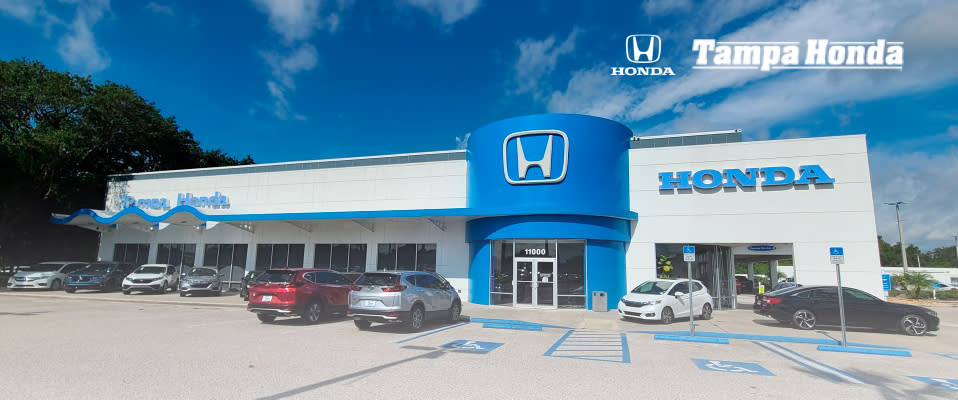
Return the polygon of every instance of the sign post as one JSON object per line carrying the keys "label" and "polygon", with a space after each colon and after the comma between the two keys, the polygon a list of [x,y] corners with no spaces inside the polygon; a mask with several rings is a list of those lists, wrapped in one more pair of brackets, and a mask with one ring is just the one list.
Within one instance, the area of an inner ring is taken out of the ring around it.
{"label": "sign post", "polygon": [[694,327],[693,298],[692,292],[693,290],[691,263],[695,261],[695,246],[688,245],[683,247],[683,254],[684,260],[687,264],[688,282],[688,286],[689,308],[690,312],[689,316],[690,332],[690,336],[695,336]]}
{"label": "sign post", "polygon": [[842,346],[844,349],[847,345],[845,317],[843,299],[843,290],[841,282],[840,264],[844,263],[844,251],[842,247],[831,247],[829,252],[830,254],[830,262],[835,263],[838,289],[838,296],[839,310],[842,338]]}

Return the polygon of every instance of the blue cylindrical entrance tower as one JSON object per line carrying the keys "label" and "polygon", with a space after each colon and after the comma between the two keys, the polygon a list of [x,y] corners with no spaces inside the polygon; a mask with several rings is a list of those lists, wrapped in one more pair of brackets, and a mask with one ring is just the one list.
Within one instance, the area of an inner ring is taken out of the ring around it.
{"label": "blue cylindrical entrance tower", "polygon": [[591,292],[606,291],[609,309],[625,292],[625,250],[636,214],[629,209],[628,151],[632,131],[621,124],[597,117],[566,114],[545,114],[512,118],[487,125],[473,132],[469,139],[467,150],[468,174],[468,206],[474,215],[485,215],[467,223],[466,239],[470,244],[470,274],[472,303],[491,304],[591,308]]}

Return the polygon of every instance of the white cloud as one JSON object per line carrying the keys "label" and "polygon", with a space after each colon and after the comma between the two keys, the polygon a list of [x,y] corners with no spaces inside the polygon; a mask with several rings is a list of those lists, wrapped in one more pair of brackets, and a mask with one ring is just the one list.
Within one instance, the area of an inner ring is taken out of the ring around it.
{"label": "white cloud", "polygon": [[316,31],[336,32],[340,23],[340,13],[352,4],[348,1],[341,0],[334,4],[317,0],[253,0],[259,10],[268,16],[269,27],[280,37],[282,46],[269,50],[259,51],[260,55],[270,68],[272,77],[267,82],[267,88],[272,100],[272,111],[275,116],[283,120],[294,119],[303,120],[307,117],[292,111],[288,97],[296,88],[294,76],[300,73],[314,69],[318,64],[318,50],[308,41]]}
{"label": "white cloud", "polygon": [[[952,237],[958,233],[958,213],[954,212],[958,189],[953,183],[958,181],[958,150],[953,139],[943,142],[946,151],[940,154],[917,152],[904,153],[897,147],[875,147],[869,150],[873,193],[875,203],[876,223],[879,233],[890,243],[898,242],[897,222],[894,208],[883,203],[903,201],[909,203],[902,206],[902,224],[906,244],[913,244],[925,250],[937,247],[950,246]],[[958,131],[958,127],[952,126],[950,132]]]}
{"label": "white cloud", "polygon": [[642,9],[645,14],[649,16],[662,16],[669,15],[681,12],[687,12],[693,9],[694,4],[692,0],[648,0],[643,3]]}
{"label": "white cloud", "polygon": [[282,37],[286,45],[297,41],[308,40],[316,30],[325,30],[331,32],[338,30],[340,17],[337,11],[331,11],[325,14],[321,13],[324,9],[322,0],[253,0],[259,11],[267,14],[270,28]]}
{"label": "white cloud", "polygon": [[92,73],[101,71],[109,65],[111,60],[105,49],[98,45],[92,28],[105,14],[110,9],[109,0],[93,0],[78,2],[74,21],[69,24],[67,33],[60,39],[57,50],[66,63],[72,67],[86,73]]}
{"label": "white cloud", "polygon": [[170,16],[174,16],[175,12],[171,6],[162,5],[151,1],[145,7],[154,13],[159,14],[164,14]]}
{"label": "white cloud", "polygon": [[550,112],[581,113],[609,118],[615,118],[622,115],[634,106],[637,90],[621,83],[621,81],[610,79],[608,70],[603,67],[590,70],[581,70],[574,73],[565,90],[553,92],[548,102],[547,107]]}
{"label": "white cloud", "polygon": [[537,98],[542,97],[543,86],[548,87],[544,81],[554,71],[560,56],[572,53],[575,49],[576,39],[580,32],[577,28],[573,28],[568,37],[557,45],[554,35],[542,40],[528,39],[519,40],[516,45],[520,53],[514,67],[514,94],[530,93]]}
{"label": "white cloud", "polygon": [[481,3],[481,0],[403,0],[403,2],[411,6],[419,8],[439,17],[440,24],[448,27],[469,16],[477,10]]}
{"label": "white cloud", "polygon": [[46,6],[43,0],[5,0],[0,2],[0,13],[14,18],[31,25],[39,25],[43,27],[45,36],[49,37],[53,26],[63,24],[63,21],[56,16],[47,11]]}

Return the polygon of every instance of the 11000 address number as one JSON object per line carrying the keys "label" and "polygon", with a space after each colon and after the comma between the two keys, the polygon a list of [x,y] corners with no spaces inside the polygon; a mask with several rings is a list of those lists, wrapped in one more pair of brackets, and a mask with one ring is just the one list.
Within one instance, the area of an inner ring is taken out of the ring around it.
{"label": "11000 address number", "polygon": [[526,248],[528,249],[523,249],[524,253],[524,255],[531,256],[544,256],[548,253],[546,249],[542,249]]}

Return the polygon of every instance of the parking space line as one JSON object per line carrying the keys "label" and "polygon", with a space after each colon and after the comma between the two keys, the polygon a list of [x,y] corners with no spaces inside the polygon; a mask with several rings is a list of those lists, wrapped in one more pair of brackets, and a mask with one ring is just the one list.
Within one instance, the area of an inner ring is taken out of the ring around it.
{"label": "parking space line", "polygon": [[756,344],[797,364],[826,375],[849,383],[864,384],[861,380],[846,372],[814,360],[787,348],[776,343],[752,341]]}
{"label": "parking space line", "polygon": [[467,322],[462,322],[457,324],[445,327],[432,330],[408,337],[399,339],[392,342],[397,343],[403,343],[440,332],[463,326],[469,323]]}

